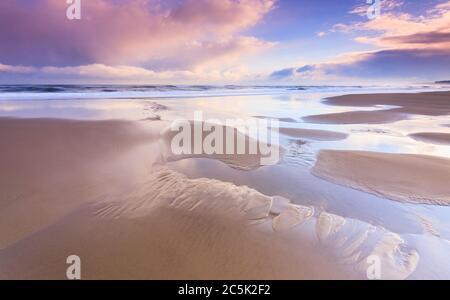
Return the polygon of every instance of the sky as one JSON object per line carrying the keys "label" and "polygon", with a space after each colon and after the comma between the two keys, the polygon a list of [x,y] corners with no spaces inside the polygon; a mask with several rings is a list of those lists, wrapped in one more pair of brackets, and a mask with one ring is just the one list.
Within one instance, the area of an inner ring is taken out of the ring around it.
{"label": "sky", "polygon": [[[67,10],[73,5],[63,0],[2,0],[0,4],[0,84],[63,83],[190,84],[294,84],[298,85],[317,84],[372,84],[397,82],[424,83],[439,80],[450,80],[450,0],[171,0],[80,0],[80,19],[68,19]],[[380,1],[379,15],[372,10],[374,1]]]}

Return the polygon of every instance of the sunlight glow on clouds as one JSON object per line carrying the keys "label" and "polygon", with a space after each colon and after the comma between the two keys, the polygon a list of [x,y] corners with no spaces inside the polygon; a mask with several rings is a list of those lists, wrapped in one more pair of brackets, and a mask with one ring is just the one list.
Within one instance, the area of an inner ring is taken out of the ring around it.
{"label": "sunlight glow on clouds", "polygon": [[98,0],[82,0],[82,20],[68,21],[65,13],[67,6],[64,0],[12,1],[0,1],[0,82],[58,81],[71,82],[132,82],[172,84],[247,83],[263,84],[284,82],[296,84],[319,82],[323,83],[379,79],[387,81],[398,78],[416,80],[445,80],[450,78],[450,0],[443,0],[433,5],[423,2],[424,11],[417,13],[406,8],[411,2],[400,0],[381,0],[381,16],[370,21],[366,16],[368,5],[365,0],[325,0],[322,4],[312,0]]}
{"label": "sunlight glow on clouds", "polygon": [[2,72],[14,72],[20,68],[26,68],[27,73],[37,71],[67,74],[67,70],[72,70],[81,75],[112,75],[126,77],[137,74],[151,76],[168,72],[198,72],[207,67],[213,67],[219,70],[229,69],[231,64],[237,64],[242,57],[270,48],[275,44],[241,33],[256,24],[275,6],[275,0],[187,0],[175,3],[170,7],[161,7],[158,0],[126,0],[120,2],[101,0],[83,2],[83,18],[78,21],[68,21],[65,16],[66,5],[64,0],[43,0],[31,9],[25,5],[20,5],[15,1],[0,1],[0,60]]}
{"label": "sunlight glow on clouds", "polygon": [[[450,1],[443,2],[428,10],[425,16],[415,16],[408,13],[393,11],[402,6],[403,2],[389,1],[382,2],[387,10],[376,19],[348,24],[339,23],[333,26],[331,33],[340,32],[346,34],[357,34],[355,41],[372,45],[380,50],[357,53],[349,53],[335,58],[331,61],[320,64],[309,65],[298,69],[284,79],[297,80],[314,78],[328,79],[336,76],[347,77],[386,78],[419,78],[431,80],[450,77]],[[351,13],[362,14],[364,6],[352,9]],[[279,73],[275,72],[271,75],[275,77]]]}

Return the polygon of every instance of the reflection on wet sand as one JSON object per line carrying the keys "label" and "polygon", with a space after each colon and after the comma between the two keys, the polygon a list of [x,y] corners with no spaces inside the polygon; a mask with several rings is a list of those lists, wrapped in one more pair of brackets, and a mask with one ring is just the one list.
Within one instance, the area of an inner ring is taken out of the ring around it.
{"label": "reflection on wet sand", "polygon": [[[71,121],[40,119],[3,119],[0,134],[6,146],[0,161],[2,194],[1,201],[0,278],[60,278],[64,276],[66,253],[74,251],[82,255],[87,267],[83,278],[234,279],[258,278],[263,279],[366,278],[367,258],[375,254],[383,260],[383,279],[450,278],[450,267],[448,260],[450,233],[448,194],[450,146],[426,142],[424,133],[436,133],[440,139],[449,134],[445,121],[448,114],[448,93],[433,94],[383,95],[358,95],[320,102],[321,98],[330,95],[236,96],[180,99],[88,100],[0,102],[1,114],[8,117],[87,119],[92,121]],[[280,162],[273,166],[261,166],[249,160],[207,155],[172,157],[165,146],[171,137],[166,133],[171,121],[180,118],[191,120],[195,110],[203,111],[206,118],[273,118],[282,122],[280,146],[284,148]],[[386,112],[377,105],[398,106],[403,119],[375,125],[356,119],[368,117],[374,110],[379,117]],[[314,124],[300,121],[304,116],[338,114],[343,121],[332,124]],[[420,142],[408,135],[421,132]],[[97,121],[117,118],[123,121]]]}

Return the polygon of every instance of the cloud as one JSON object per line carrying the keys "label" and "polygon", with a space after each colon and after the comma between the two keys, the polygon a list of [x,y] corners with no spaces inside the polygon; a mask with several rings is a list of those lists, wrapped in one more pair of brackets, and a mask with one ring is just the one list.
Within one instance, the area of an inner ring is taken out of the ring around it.
{"label": "cloud", "polygon": [[82,2],[82,19],[69,21],[66,17],[67,4],[60,0],[43,0],[33,4],[22,0],[0,2],[0,63],[11,66],[20,65],[34,67],[71,67],[93,65],[142,67],[160,72],[168,70],[192,70],[203,65],[223,65],[242,56],[271,47],[272,43],[249,36],[241,35],[245,30],[259,23],[266,14],[273,9],[276,0],[201,0],[165,1],[163,6],[159,0],[131,0],[115,1],[99,0]]}
{"label": "cloud", "polygon": [[280,70],[274,72],[269,75],[269,78],[279,80],[303,79],[307,78],[310,79],[316,75],[318,74],[318,69],[316,65],[306,65],[299,68],[288,68]]}
{"label": "cloud", "polygon": [[196,84],[200,81],[222,84],[226,82],[234,83],[244,81],[250,81],[259,75],[249,72],[245,66],[236,66],[220,70],[216,69],[178,70],[153,71],[144,68],[125,65],[112,66],[101,64],[93,64],[77,66],[57,67],[53,66],[39,67],[20,67],[0,64],[0,81],[7,83],[23,82],[32,83],[84,83],[87,81],[93,83],[106,83],[155,84],[167,84],[168,81],[172,84]]}
{"label": "cloud", "polygon": [[388,78],[409,78],[418,77],[431,79],[449,75],[450,57],[450,51],[438,50],[430,49],[426,50],[422,49],[397,49],[393,50],[385,50],[368,53],[358,54],[353,57],[354,61],[350,61],[346,63],[326,64],[316,66],[316,68],[324,70],[327,74],[334,74],[351,77]]}
{"label": "cloud", "polygon": [[[432,8],[426,11],[425,15],[415,16],[408,13],[390,11],[382,12],[380,16],[372,20],[347,24],[338,23],[333,26],[331,31],[336,32],[350,33],[359,35],[355,40],[360,42],[367,43],[380,47],[411,48],[413,43],[415,48],[422,46],[427,48],[433,46],[443,48],[449,48],[450,39],[447,38],[450,33],[450,0],[436,5]],[[395,7],[394,3],[389,5]],[[381,3],[390,3],[385,1]]]}
{"label": "cloud", "polygon": [[392,36],[388,36],[380,38],[380,40],[383,44],[392,45],[401,45],[405,46],[409,44],[412,45],[418,45],[422,46],[425,45],[429,45],[448,44],[450,41],[450,32],[427,32],[423,33],[417,33],[408,35]]}
{"label": "cloud", "polygon": [[450,51],[430,49],[429,50],[417,49],[399,49],[395,50],[386,50],[370,52],[349,54],[339,58],[334,62],[318,64],[306,65],[296,69],[285,69],[293,71],[291,73],[279,71],[272,73],[280,76],[270,76],[274,79],[291,80],[302,80],[307,79],[326,80],[347,79],[348,82],[353,78],[363,81],[369,81],[372,79],[384,80],[397,79],[414,79],[433,80],[450,77]]}
{"label": "cloud", "polygon": [[273,79],[280,79],[289,78],[294,76],[296,72],[296,69],[294,68],[286,68],[288,69],[284,69],[276,71],[272,73],[271,73],[269,77]]}
{"label": "cloud", "polygon": [[373,4],[367,3],[362,5],[358,5],[352,8],[349,12],[351,14],[355,14],[361,16],[366,16],[368,11],[369,7],[375,3],[375,1],[380,1],[380,8],[382,13],[392,11],[397,9],[404,5],[404,1],[400,0],[375,0],[371,3]]}
{"label": "cloud", "polygon": [[255,53],[272,48],[276,43],[264,41],[253,37],[243,36],[237,37],[227,37],[211,41],[193,41],[185,44],[182,48],[183,55],[178,54],[179,49],[172,55],[165,55],[153,58],[149,58],[142,66],[155,70],[169,70],[173,69],[178,70],[194,70],[212,68],[220,68],[232,64],[240,59]]}
{"label": "cloud", "polygon": [[296,70],[297,73],[305,73],[309,72],[314,71],[315,68],[314,67],[310,65],[306,65],[306,66],[301,67]]}
{"label": "cloud", "polygon": [[[336,57],[332,60],[324,63],[308,65],[296,69],[290,74],[282,73],[287,76],[271,77],[286,80],[298,80],[314,78],[324,79],[329,78],[356,78],[360,80],[369,79],[404,79],[408,78],[432,80],[450,77],[450,1],[438,4],[426,12],[425,16],[414,16],[410,14],[396,11],[402,4],[402,1],[383,1],[385,10],[378,18],[364,22],[359,22],[348,24],[335,24],[331,30],[335,32],[339,31],[348,34],[357,34],[355,41],[375,46],[377,50],[355,53],[349,53]],[[351,13],[362,13],[362,8],[351,10]],[[278,74],[279,70],[273,73]]]}
{"label": "cloud", "polygon": [[15,73],[26,74],[35,72],[35,68],[31,67],[19,66],[14,66],[2,64],[0,64],[0,73]]}

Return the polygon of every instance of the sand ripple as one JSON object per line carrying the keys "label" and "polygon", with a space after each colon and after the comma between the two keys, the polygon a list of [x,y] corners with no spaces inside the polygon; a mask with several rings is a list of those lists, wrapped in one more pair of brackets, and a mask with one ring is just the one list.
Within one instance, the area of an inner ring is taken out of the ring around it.
{"label": "sand ripple", "polygon": [[[105,201],[98,204],[94,214],[98,217],[110,219],[136,219],[145,218],[162,207],[189,212],[198,216],[208,215],[208,219],[223,220],[221,219],[235,220],[228,226],[252,226],[255,230],[264,232],[269,235],[281,234],[301,249],[303,243],[317,243],[333,257],[342,264],[348,266],[357,278],[365,278],[369,258],[375,256],[380,258],[383,279],[404,279],[411,275],[417,266],[419,259],[419,254],[398,235],[380,227],[375,227],[363,222],[324,212],[316,216],[316,210],[312,207],[293,204],[290,200],[279,196],[269,197],[245,186],[236,186],[230,183],[208,179],[190,179],[176,172],[164,168],[159,171],[143,186],[137,191],[114,197],[120,201]],[[272,231],[267,231],[265,225],[268,221],[271,225]],[[303,241],[307,232],[315,233]],[[254,220],[262,221],[254,224]],[[282,245],[272,245],[276,248]]]}

